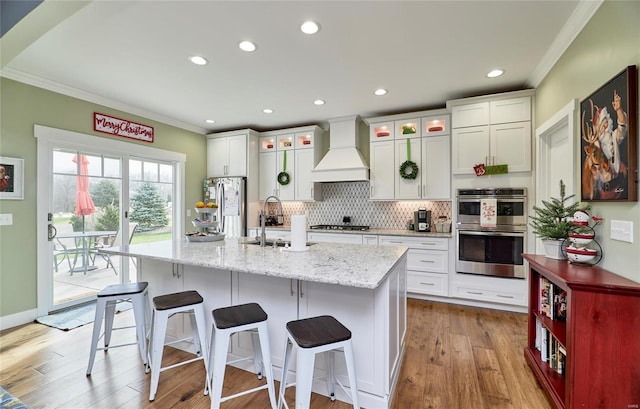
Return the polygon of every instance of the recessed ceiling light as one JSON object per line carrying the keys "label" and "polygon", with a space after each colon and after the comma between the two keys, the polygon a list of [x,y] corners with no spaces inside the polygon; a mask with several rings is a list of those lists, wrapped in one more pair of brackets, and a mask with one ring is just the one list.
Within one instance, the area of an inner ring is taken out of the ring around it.
{"label": "recessed ceiling light", "polygon": [[317,99],[316,101],[315,99],[313,103],[316,105],[324,105],[325,103],[325,101],[321,99]]}
{"label": "recessed ceiling light", "polygon": [[263,113],[270,114],[274,112],[274,110],[269,108],[265,108],[264,110],[263,108]]}
{"label": "recessed ceiling light", "polygon": [[301,26],[300,28],[303,33],[308,34],[313,34],[317,33],[319,29],[319,25],[316,22],[312,21],[305,21]]}
{"label": "recessed ceiling light", "polygon": [[489,78],[493,78],[498,77],[504,74],[504,70],[499,69],[495,69],[487,73],[486,76]]}
{"label": "recessed ceiling light", "polygon": [[205,120],[205,122],[209,124],[213,124],[217,121],[210,119]]}
{"label": "recessed ceiling light", "polygon": [[374,92],[375,95],[380,96],[385,95],[389,92],[385,89],[379,88],[381,89],[376,89]]}
{"label": "recessed ceiling light", "polygon": [[189,59],[193,64],[200,65],[205,65],[209,62],[203,57],[199,56],[190,56]]}
{"label": "recessed ceiling light", "polygon": [[241,41],[239,44],[239,48],[244,51],[248,52],[252,52],[256,50],[256,46],[253,42],[244,40],[246,41]]}

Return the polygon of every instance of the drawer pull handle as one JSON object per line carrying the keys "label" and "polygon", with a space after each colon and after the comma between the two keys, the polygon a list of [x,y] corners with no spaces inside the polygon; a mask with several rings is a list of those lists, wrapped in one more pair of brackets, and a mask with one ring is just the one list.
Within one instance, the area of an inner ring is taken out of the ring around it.
{"label": "drawer pull handle", "polygon": [[479,295],[483,295],[483,292],[477,292],[471,291],[467,291],[468,294]]}
{"label": "drawer pull handle", "polygon": [[432,260],[420,260],[421,262],[428,263],[433,263],[436,261]]}
{"label": "drawer pull handle", "polygon": [[425,285],[432,286],[436,285],[434,283],[430,283],[420,282],[421,285]]}
{"label": "drawer pull handle", "polygon": [[388,242],[393,243],[400,243],[400,244],[404,242],[400,241],[395,241],[391,240]]}
{"label": "drawer pull handle", "polygon": [[513,299],[514,297],[515,296],[511,296],[505,295],[497,294],[497,297],[504,298]]}
{"label": "drawer pull handle", "polygon": [[424,243],[424,242],[420,244],[425,245],[433,246],[438,244],[437,243],[429,242]]}

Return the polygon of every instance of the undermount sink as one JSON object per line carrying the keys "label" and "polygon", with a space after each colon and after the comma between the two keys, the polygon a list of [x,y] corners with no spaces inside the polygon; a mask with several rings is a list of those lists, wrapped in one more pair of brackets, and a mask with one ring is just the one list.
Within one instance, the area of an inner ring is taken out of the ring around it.
{"label": "undermount sink", "polygon": [[[289,241],[279,240],[275,241],[275,243],[276,247],[284,247],[285,243],[289,243],[289,247],[291,245]],[[247,241],[243,242],[243,244],[256,245],[260,245],[260,241],[258,240],[250,240],[252,241]],[[274,245],[274,241],[272,240],[266,240],[265,243],[265,247],[273,247]],[[316,244],[315,242],[308,242],[307,241],[306,246],[310,246]]]}

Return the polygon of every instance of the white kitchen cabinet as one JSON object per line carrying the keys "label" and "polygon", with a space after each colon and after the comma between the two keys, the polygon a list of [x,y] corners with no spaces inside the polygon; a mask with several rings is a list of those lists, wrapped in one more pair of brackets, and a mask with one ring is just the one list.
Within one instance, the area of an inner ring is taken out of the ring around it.
{"label": "white kitchen cabinet", "polygon": [[527,280],[523,279],[508,279],[466,274],[456,273],[452,279],[451,292],[452,297],[502,304],[506,304],[520,306],[526,306],[528,302]]}
{"label": "white kitchen cabinet", "polygon": [[310,242],[341,243],[350,244],[363,244],[362,234],[344,233],[338,233],[316,232],[309,232],[307,235],[307,240]]}
{"label": "white kitchen cabinet", "polygon": [[232,136],[211,138],[207,140],[207,172],[209,177],[224,176],[247,176],[247,134],[241,134]]}
{"label": "white kitchen cabinet", "polygon": [[378,236],[376,235],[364,235],[362,236],[363,240],[363,244],[368,245],[378,245]]}
{"label": "white kitchen cabinet", "polygon": [[453,175],[475,174],[473,167],[478,164],[493,165],[507,164],[509,172],[531,172],[531,157],[532,135],[531,131],[532,105],[531,99],[535,92],[531,90],[492,95],[451,101],[447,101],[447,107],[452,109],[452,153],[451,166]]}
{"label": "white kitchen cabinet", "polygon": [[[422,167],[421,146],[421,142],[420,138],[395,139],[395,157],[394,166],[396,170],[395,175],[395,184],[394,195],[395,199],[401,199],[416,200],[421,198],[421,172],[419,171]],[[418,173],[416,179],[408,179],[404,178],[400,175],[399,168],[404,162],[408,160],[407,150],[407,144],[410,144],[410,158],[418,167]]]}
{"label": "white kitchen cabinet", "polygon": [[408,118],[394,121],[394,131],[395,139],[418,138],[421,136],[421,121],[419,117],[411,117],[413,118]]}
{"label": "white kitchen cabinet", "polygon": [[395,145],[393,140],[389,140],[382,142],[370,143],[370,200],[393,200],[395,196],[395,177],[397,168],[395,166]]}
{"label": "white kitchen cabinet", "polygon": [[376,142],[380,142],[392,140],[395,138],[394,122],[392,119],[387,121],[370,123],[370,143]]}
{"label": "white kitchen cabinet", "polygon": [[450,163],[451,155],[449,135],[422,137],[421,145],[422,153],[421,181],[422,185],[422,199],[435,200],[449,200],[451,197],[451,174]]}
{"label": "white kitchen cabinet", "polygon": [[[314,183],[311,178],[313,168],[321,160],[321,143],[322,129],[317,126],[306,126],[297,128],[269,131],[261,133],[260,144],[261,151],[260,160],[260,190],[259,199],[263,200],[270,195],[275,195],[284,201],[307,201],[322,200],[320,183]],[[286,171],[290,177],[290,183],[282,186],[277,180],[277,175],[285,169],[285,151],[286,153]]]}
{"label": "white kitchen cabinet", "polygon": [[379,236],[379,244],[383,245],[408,247],[406,288],[409,293],[443,296],[448,296],[448,263],[449,253],[448,246],[449,242],[448,238],[430,237],[388,236]]}

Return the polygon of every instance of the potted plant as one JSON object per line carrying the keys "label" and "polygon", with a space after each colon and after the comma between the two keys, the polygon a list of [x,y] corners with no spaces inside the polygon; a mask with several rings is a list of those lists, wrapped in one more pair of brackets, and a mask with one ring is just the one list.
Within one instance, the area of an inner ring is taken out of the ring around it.
{"label": "potted plant", "polygon": [[533,206],[535,216],[531,216],[531,220],[530,224],[533,229],[533,233],[542,240],[545,247],[546,258],[565,259],[561,249],[562,244],[569,234],[575,232],[578,226],[574,225],[571,219],[574,213],[579,210],[586,210],[588,207],[581,208],[579,202],[575,201],[571,204],[566,203],[575,197],[575,195],[565,196],[565,184],[560,179],[560,198],[551,198],[550,201],[542,201],[542,207]]}

